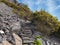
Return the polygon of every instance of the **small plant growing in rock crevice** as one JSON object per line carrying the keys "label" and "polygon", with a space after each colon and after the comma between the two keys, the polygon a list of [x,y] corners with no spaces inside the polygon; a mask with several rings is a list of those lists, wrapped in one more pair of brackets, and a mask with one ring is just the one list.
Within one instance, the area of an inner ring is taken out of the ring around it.
{"label": "small plant growing in rock crevice", "polygon": [[42,45],[42,40],[39,38],[42,38],[42,36],[36,36],[35,39],[36,40],[32,43],[35,45]]}

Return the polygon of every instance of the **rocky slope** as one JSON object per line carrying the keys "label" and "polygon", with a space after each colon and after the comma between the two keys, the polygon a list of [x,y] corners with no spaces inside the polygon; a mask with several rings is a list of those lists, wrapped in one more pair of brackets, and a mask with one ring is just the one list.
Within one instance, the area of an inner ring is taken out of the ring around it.
{"label": "rocky slope", "polygon": [[[13,12],[14,8],[11,7],[2,2],[0,2],[0,45],[33,45],[34,39],[35,36],[39,36],[43,34],[39,33],[41,32],[35,31],[35,26],[31,24],[31,22],[27,20],[20,19],[18,15],[18,14]],[[42,38],[41,37],[42,43],[44,45],[55,45],[55,44],[55,42],[51,42],[51,40],[50,39]],[[10,2],[14,2],[14,0],[9,0]],[[56,44],[56,45],[60,45],[58,44]],[[21,6],[21,5],[20,4],[20,6]]]}
{"label": "rocky slope", "polygon": [[[0,31],[1,29],[4,33],[4,37],[6,37],[6,40],[14,44],[15,45],[15,40],[12,34],[13,34],[12,31],[13,33],[16,29],[17,31],[20,30],[21,26],[20,28],[20,20],[18,16],[16,16],[18,15],[12,12],[13,8],[8,7],[8,6],[1,2],[0,5]],[[3,40],[3,39],[2,38],[2,40]],[[12,41],[11,42],[11,40],[12,40]]]}

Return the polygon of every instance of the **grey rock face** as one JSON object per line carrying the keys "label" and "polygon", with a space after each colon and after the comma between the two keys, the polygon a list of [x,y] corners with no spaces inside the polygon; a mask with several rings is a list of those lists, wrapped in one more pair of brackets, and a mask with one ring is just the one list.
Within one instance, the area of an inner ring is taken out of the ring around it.
{"label": "grey rock face", "polygon": [[[0,30],[4,31],[5,36],[7,41],[8,41],[14,45],[15,45],[15,40],[13,36],[13,32],[17,30],[17,31],[20,30],[21,27],[20,22],[20,18],[16,15],[18,14],[16,14],[11,11],[14,9],[9,7],[3,3],[0,3]],[[3,39],[0,41],[0,42],[4,40]],[[1,35],[0,37],[2,37]],[[3,36],[3,38],[4,38],[4,37]]]}
{"label": "grey rock face", "polygon": [[0,12],[1,16],[0,14],[0,19],[2,22],[0,23],[3,23],[3,27],[6,27],[6,25],[8,29],[10,25],[11,28],[12,26],[12,30],[19,30],[20,28],[20,21],[17,15],[18,14],[13,13],[12,10],[14,10],[3,3],[1,3],[0,6]]}

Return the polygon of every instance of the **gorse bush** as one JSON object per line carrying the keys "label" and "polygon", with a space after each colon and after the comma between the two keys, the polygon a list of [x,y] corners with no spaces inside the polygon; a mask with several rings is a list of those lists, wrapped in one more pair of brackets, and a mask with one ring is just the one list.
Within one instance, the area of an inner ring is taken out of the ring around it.
{"label": "gorse bush", "polygon": [[41,32],[46,34],[47,35],[48,35],[56,31],[58,31],[60,24],[57,18],[53,16],[44,10],[39,11],[41,12],[37,12],[37,11],[32,14],[31,16],[32,20],[31,18],[32,23],[36,26],[36,30],[40,31]]}

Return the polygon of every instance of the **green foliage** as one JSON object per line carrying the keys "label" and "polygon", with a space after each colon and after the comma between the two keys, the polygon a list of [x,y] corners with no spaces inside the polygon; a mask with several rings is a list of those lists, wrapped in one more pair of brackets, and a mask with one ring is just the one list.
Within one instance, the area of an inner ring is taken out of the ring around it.
{"label": "green foliage", "polygon": [[58,30],[58,31],[53,33],[55,36],[60,38],[60,26]]}
{"label": "green foliage", "polygon": [[41,36],[36,36],[35,39],[36,40],[32,43],[35,45],[42,45],[42,40],[40,40]]}
{"label": "green foliage", "polygon": [[37,30],[47,35],[48,35],[56,31],[58,31],[60,24],[57,18],[53,16],[44,10],[42,10],[38,12],[37,11],[32,14],[31,19],[32,23],[36,26],[36,30]]}

